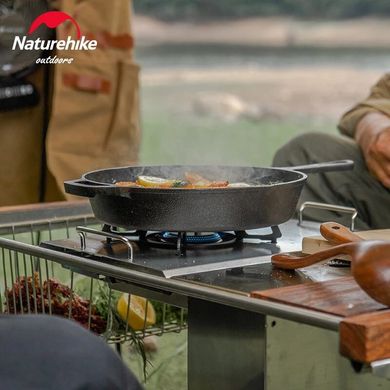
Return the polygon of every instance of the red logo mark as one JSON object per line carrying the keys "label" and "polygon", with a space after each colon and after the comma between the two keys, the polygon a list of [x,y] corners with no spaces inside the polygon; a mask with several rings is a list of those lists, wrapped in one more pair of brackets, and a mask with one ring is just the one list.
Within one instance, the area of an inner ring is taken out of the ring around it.
{"label": "red logo mark", "polygon": [[68,20],[70,20],[77,29],[77,39],[80,39],[81,33],[78,23],[69,15],[63,12],[59,11],[51,11],[44,13],[37,17],[32,23],[28,32],[29,36],[39,27],[44,24],[49,28],[53,29]]}

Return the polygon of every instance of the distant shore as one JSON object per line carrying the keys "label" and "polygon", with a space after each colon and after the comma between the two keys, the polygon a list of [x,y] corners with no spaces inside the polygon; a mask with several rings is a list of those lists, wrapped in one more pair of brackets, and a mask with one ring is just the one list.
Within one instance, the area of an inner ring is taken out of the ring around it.
{"label": "distant shore", "polygon": [[333,21],[303,21],[290,18],[280,18],[274,17],[262,18],[239,19],[232,21],[220,21],[200,23],[178,22],[166,22],[140,15],[135,15],[132,22],[134,35],[138,46],[143,46],[163,44],[226,44],[273,47],[302,47],[306,46],[333,47],[390,48],[390,20],[370,18]]}

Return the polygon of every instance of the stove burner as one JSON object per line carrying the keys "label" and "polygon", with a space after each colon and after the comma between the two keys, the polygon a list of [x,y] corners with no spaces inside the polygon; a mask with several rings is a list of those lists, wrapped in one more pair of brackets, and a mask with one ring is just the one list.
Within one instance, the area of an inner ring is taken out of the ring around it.
{"label": "stove burner", "polygon": [[[176,249],[177,255],[184,256],[187,249],[205,249],[230,247],[241,244],[244,239],[252,239],[262,241],[269,241],[276,244],[277,239],[281,237],[281,233],[278,226],[271,226],[271,234],[250,234],[245,231],[196,233],[192,232],[172,232],[166,231],[160,232],[130,231],[121,231],[114,227],[109,225],[103,225],[103,232],[108,232],[115,235],[127,237],[135,237],[140,243],[154,247],[161,248]],[[107,243],[110,244],[112,238],[107,238]]]}
{"label": "stove burner", "polygon": [[149,246],[154,247],[161,248],[176,249],[178,255],[185,255],[186,250],[220,248],[232,246],[236,243],[242,241],[233,233],[222,232],[216,233],[197,233],[199,234],[180,232],[179,233],[173,232],[158,232],[156,233],[150,233],[145,236],[144,240]]}
{"label": "stove burner", "polygon": [[[223,239],[224,233],[220,232],[221,233],[217,232],[213,233],[195,233],[191,234],[187,233],[185,237],[185,244],[211,244],[219,242]],[[179,234],[172,232],[162,232],[162,238],[167,241],[172,240],[176,243]]]}

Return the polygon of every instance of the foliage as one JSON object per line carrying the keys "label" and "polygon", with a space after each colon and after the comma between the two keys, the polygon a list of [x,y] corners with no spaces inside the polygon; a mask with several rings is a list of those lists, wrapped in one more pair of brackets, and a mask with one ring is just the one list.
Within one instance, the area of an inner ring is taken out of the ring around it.
{"label": "foliage", "polygon": [[[144,380],[148,378],[147,368],[150,363],[147,356],[144,346],[144,336],[142,331],[135,331],[124,322],[117,312],[117,303],[122,293],[114,290],[110,290],[106,283],[94,280],[92,287],[93,304],[97,311],[108,324],[108,330],[104,336],[109,339],[117,338],[126,335],[126,340],[132,344],[142,360]],[[181,309],[173,306],[167,305],[157,301],[151,301],[156,313],[156,326],[163,326],[163,323],[180,323],[187,320],[186,314],[181,318],[182,313]],[[76,283],[76,289],[79,294],[87,297],[91,287],[91,279],[87,278],[80,278]]]}

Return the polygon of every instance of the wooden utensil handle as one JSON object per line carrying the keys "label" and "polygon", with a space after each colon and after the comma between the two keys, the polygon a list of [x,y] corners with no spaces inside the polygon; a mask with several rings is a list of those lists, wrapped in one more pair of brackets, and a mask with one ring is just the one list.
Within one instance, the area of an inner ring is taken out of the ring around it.
{"label": "wooden utensil handle", "polygon": [[346,227],[338,223],[334,222],[329,222],[321,224],[320,229],[321,234],[326,240],[332,244],[337,245],[350,242],[355,242],[360,241],[363,239],[356,234],[352,232]]}
{"label": "wooden utensil handle", "polygon": [[358,243],[356,242],[342,244],[310,255],[302,256],[297,256],[293,254],[287,253],[283,253],[277,254],[272,256],[271,261],[273,265],[278,268],[287,269],[293,270],[294,269],[306,267],[325,260],[338,255],[344,254],[351,255],[354,251]]}

